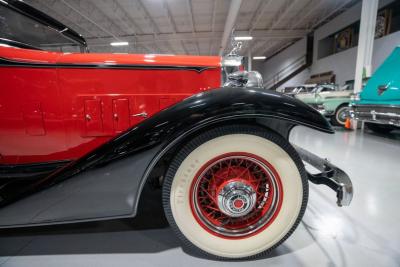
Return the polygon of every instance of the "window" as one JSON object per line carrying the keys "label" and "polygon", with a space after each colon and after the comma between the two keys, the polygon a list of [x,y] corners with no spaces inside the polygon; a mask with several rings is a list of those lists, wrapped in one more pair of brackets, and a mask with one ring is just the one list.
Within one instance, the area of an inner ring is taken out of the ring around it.
{"label": "window", "polygon": [[[328,56],[334,54],[341,52],[358,45],[359,30],[360,26],[360,20],[341,29],[333,34],[322,39],[318,41],[318,45],[317,58],[320,59]],[[377,18],[375,34],[375,38],[380,38],[391,33],[395,32],[400,30],[400,1],[395,1],[390,4],[378,10]]]}
{"label": "window", "polygon": [[341,52],[353,47],[357,46],[358,41],[359,29],[359,21],[350,25],[323,39],[318,42],[318,59],[337,53]]}
{"label": "window", "polygon": [[45,50],[65,52],[80,52],[82,48],[81,45],[68,38],[56,30],[40,23],[36,21],[2,5],[0,5],[0,38],[3,39],[14,41],[37,48]]}

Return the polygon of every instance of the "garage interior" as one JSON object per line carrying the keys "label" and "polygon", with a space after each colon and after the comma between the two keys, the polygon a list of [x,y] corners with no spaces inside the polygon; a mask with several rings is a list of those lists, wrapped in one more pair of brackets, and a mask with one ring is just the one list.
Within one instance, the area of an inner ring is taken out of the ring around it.
{"label": "garage interior", "polygon": [[[202,56],[222,56],[229,53],[233,36],[243,44],[239,54],[243,59],[244,70],[257,71],[262,75],[264,89],[287,93],[306,84],[333,84],[338,88],[351,84],[351,94],[360,93],[365,77],[370,77],[400,43],[400,1],[393,0],[130,0],[25,0],[26,3],[51,16],[83,35],[91,53],[113,53],[187,55]],[[354,197],[351,206],[339,208],[328,188],[311,184],[308,207],[298,228],[290,238],[268,255],[256,260],[225,262],[211,260],[183,249],[166,221],[160,203],[146,201],[137,218],[85,223],[10,229],[0,229],[0,266],[189,266],[400,266],[400,215],[396,204],[400,202],[400,171],[398,160],[400,153],[400,128],[395,128],[387,133],[373,131],[363,122],[346,118],[346,125],[335,125],[335,135],[324,134],[301,126],[294,128],[289,141],[335,163],[348,173],[354,186]],[[383,26],[376,32],[377,24]]]}

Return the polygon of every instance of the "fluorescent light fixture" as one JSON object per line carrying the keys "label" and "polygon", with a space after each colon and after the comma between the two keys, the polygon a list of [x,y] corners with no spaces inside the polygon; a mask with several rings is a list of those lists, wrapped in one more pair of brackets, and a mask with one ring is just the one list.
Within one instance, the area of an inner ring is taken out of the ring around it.
{"label": "fluorescent light fixture", "polygon": [[129,42],[122,41],[120,42],[111,42],[110,45],[113,46],[125,46],[129,45]]}
{"label": "fluorescent light fixture", "polygon": [[255,56],[254,55],[253,60],[265,60],[266,58],[266,56]]}
{"label": "fluorescent light fixture", "polygon": [[234,37],[234,40],[239,41],[253,40],[252,39],[254,38],[251,36],[238,36]]}

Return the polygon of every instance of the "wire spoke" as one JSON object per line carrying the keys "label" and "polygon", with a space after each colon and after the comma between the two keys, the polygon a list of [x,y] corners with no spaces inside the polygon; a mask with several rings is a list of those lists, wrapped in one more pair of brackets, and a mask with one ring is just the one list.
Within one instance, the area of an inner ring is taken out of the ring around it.
{"label": "wire spoke", "polygon": [[[230,232],[236,231],[233,233],[250,231],[259,224],[261,219],[267,214],[273,202],[269,199],[276,193],[269,193],[268,190],[274,177],[270,176],[267,165],[260,165],[258,160],[253,160],[247,156],[238,156],[236,157],[228,157],[225,159],[221,159],[211,164],[206,168],[203,176],[197,178],[197,185],[195,191],[197,203],[195,213],[199,216],[201,221],[206,221],[207,227],[214,231]],[[242,216],[236,217],[226,215],[218,203],[218,197],[225,183],[229,184],[230,180],[237,182],[238,180],[248,184],[254,191],[256,195],[254,207]]]}

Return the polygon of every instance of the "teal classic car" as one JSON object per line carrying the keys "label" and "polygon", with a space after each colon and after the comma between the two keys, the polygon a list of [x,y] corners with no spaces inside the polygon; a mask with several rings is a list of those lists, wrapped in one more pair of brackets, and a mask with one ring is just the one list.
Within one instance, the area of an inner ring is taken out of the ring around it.
{"label": "teal classic car", "polygon": [[316,109],[323,115],[330,118],[333,125],[344,126],[347,117],[349,112],[349,104],[351,100],[352,90],[337,90],[335,85],[319,85],[311,93],[305,94],[299,94],[295,96],[297,98]]}
{"label": "teal classic car", "polygon": [[366,122],[366,126],[372,130],[379,133],[388,133],[395,129],[400,129],[400,73],[399,69],[400,63],[400,47],[396,47],[390,55],[374,73],[362,91],[351,104],[350,116],[355,119]]}

